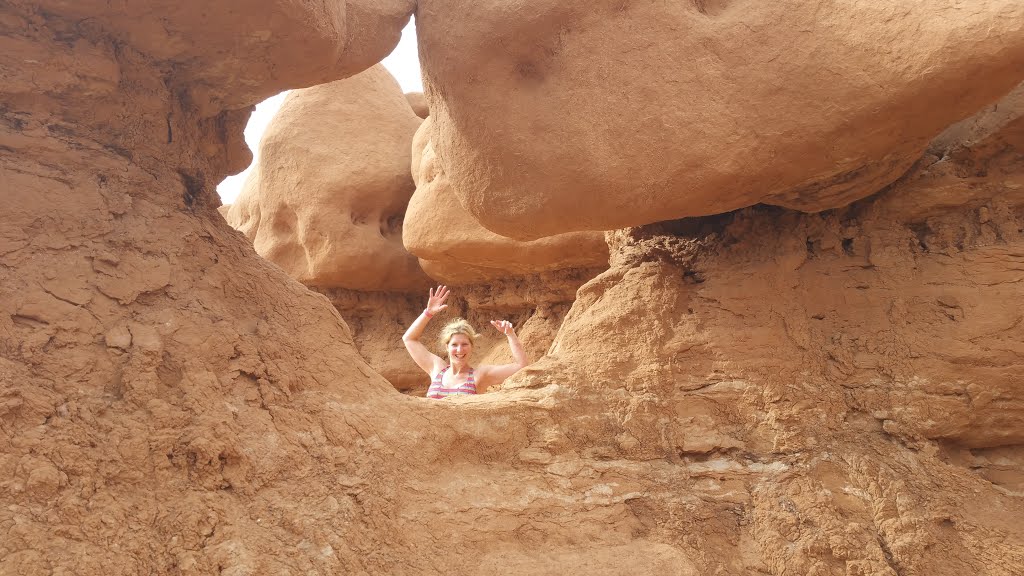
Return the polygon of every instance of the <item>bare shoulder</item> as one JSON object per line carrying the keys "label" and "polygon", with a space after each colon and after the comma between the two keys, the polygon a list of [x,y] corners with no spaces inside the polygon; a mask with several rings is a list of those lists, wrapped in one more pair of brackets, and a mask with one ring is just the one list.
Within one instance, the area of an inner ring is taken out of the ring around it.
{"label": "bare shoulder", "polygon": [[514,364],[505,364],[503,365],[482,365],[476,368],[476,379],[478,382],[482,381],[490,385],[501,383],[522,368],[518,365]]}
{"label": "bare shoulder", "polygon": [[432,378],[437,376],[437,374],[441,372],[448,367],[448,363],[444,359],[440,357],[435,355],[433,359],[434,363],[431,372],[430,370],[430,375]]}
{"label": "bare shoulder", "polygon": [[475,367],[474,370],[476,378],[479,379],[480,377],[488,375],[493,373],[498,366],[489,364],[482,364]]}

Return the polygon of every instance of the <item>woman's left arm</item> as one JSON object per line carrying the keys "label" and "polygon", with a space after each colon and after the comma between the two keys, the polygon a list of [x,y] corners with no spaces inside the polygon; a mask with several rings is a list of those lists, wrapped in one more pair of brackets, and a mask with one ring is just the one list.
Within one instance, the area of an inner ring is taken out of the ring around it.
{"label": "woman's left arm", "polygon": [[491,325],[506,335],[513,357],[513,363],[500,365],[491,365],[481,366],[479,380],[483,381],[486,387],[499,384],[523,368],[529,365],[530,361],[526,352],[513,327],[512,323],[504,320],[498,321],[492,320]]}

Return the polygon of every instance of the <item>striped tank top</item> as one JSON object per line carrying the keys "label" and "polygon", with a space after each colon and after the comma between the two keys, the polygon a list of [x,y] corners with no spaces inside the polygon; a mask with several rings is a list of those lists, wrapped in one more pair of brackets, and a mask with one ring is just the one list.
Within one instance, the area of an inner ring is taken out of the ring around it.
{"label": "striped tank top", "polygon": [[443,386],[443,376],[450,366],[446,366],[434,378],[427,392],[426,397],[436,399],[442,399],[452,395],[457,395],[476,394],[476,386],[474,376],[474,370],[470,368],[466,382],[454,388],[447,388]]}

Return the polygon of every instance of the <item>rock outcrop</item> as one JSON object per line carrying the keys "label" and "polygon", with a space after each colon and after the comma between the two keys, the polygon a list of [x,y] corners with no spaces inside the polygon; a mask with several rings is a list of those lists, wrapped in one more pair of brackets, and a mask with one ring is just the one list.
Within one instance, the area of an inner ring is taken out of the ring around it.
{"label": "rock outcrop", "polygon": [[[244,159],[241,134],[246,112],[203,112],[218,99],[189,93],[268,95],[289,83],[287,67],[244,67],[237,59],[262,55],[219,51],[237,29],[241,45],[261,37],[243,23],[265,21],[274,37],[319,45],[322,14],[342,14],[338,4],[256,2],[215,37],[205,32],[200,6],[133,2],[131,21],[107,15],[105,3],[0,4],[5,81],[0,87],[0,564],[0,574],[515,574],[850,575],[1016,576],[1024,562],[1024,447],[1022,369],[1024,365],[1024,123],[1011,104],[988,108],[935,141],[910,172],[876,196],[815,215],[764,206],[607,232],[611,268],[582,284],[568,312],[547,315],[560,327],[546,356],[491,394],[435,402],[400,395],[358,355],[349,327],[329,302],[266,261],[217,214],[213,182]],[[485,284],[463,293],[468,310],[541,308],[549,285],[527,276],[491,292]],[[131,31],[164,29],[185,33],[182,61],[147,53]],[[312,51],[295,76],[329,81],[342,68],[337,50]],[[695,3],[710,21],[743,4]],[[346,22],[368,22],[361,3],[347,2]],[[860,30],[868,37],[897,24],[878,21]],[[485,4],[458,15],[490,15]],[[447,107],[477,105],[458,96]],[[623,13],[646,7],[624,2]]]}
{"label": "rock outcrop", "polygon": [[406,97],[415,114],[421,118],[426,119],[429,115],[429,109],[428,104],[424,95],[422,92],[412,92],[404,94]]}
{"label": "rock outcrop", "polygon": [[[1024,126],[1019,108],[1016,119],[980,138],[946,146],[879,197],[811,216],[763,206],[715,217],[677,221],[610,233],[612,268],[583,287],[548,356],[509,386],[541,389],[566,386],[572,401],[555,405],[565,437],[533,447],[545,456],[566,453],[559,441],[609,463],[647,462],[648,472],[630,477],[652,479],[660,488],[611,487],[641,524],[644,539],[677,538],[676,552],[698,566],[696,573],[843,574],[1014,574],[1024,559],[1024,530],[1009,519],[1024,512],[1024,428],[1018,416],[1024,408],[1020,375],[1024,359],[1024,314],[1018,305],[1024,295]],[[987,124],[985,113],[967,125]]]}
{"label": "rock outcrop", "polygon": [[605,230],[675,218],[715,214],[763,202],[810,212],[842,206],[880,190],[903,174],[940,130],[999,98],[1024,78],[1024,7],[1017,0],[988,0],[966,4],[949,0],[921,0],[897,6],[870,3],[709,1],[666,3],[613,0],[519,4],[457,0],[421,0],[416,11],[425,89],[434,122],[432,143],[439,162],[461,203],[488,229],[511,238],[536,238],[576,230]]}
{"label": "rock outcrop", "polygon": [[[291,277],[328,296],[349,323],[357,347],[372,367],[401,391],[419,390],[425,378],[399,344],[404,327],[415,315],[430,282],[417,261],[402,245],[402,222],[414,185],[409,169],[411,140],[421,122],[395,80],[380,64],[350,78],[291,92],[264,134],[260,147],[260,160],[250,174],[239,197],[226,213],[227,222],[251,239],[258,253],[282,267]],[[409,292],[416,294],[418,304],[412,304]]]}
{"label": "rock outcrop", "polygon": [[289,275],[310,287],[371,291],[404,291],[425,289],[429,282],[412,256],[402,246],[402,218],[415,186],[409,173],[411,140],[421,120],[414,114],[396,81],[380,64],[350,78],[290,92],[264,134],[260,146],[260,159],[227,215],[228,222],[252,240],[258,253],[282,267]]}
{"label": "rock outcrop", "polygon": [[412,144],[412,168],[416,189],[406,211],[403,229],[403,242],[409,252],[420,258],[424,268],[435,280],[450,284],[480,283],[491,279],[530,275],[558,270],[603,268],[607,265],[608,251],[602,232],[583,232],[563,234],[531,241],[520,241],[498,235],[484,228],[459,202],[443,169],[438,165],[430,139],[433,121],[427,118],[417,131]]}
{"label": "rock outcrop", "polygon": [[414,5],[410,2],[249,2],[241,12],[236,4],[150,1],[119,3],[117,12],[104,2],[14,2],[0,5],[0,361],[0,574],[173,574],[329,572],[341,567],[384,572],[390,560],[359,558],[375,538],[363,531],[363,511],[387,506],[377,495],[358,503],[337,486],[356,494],[356,470],[378,458],[357,447],[354,438],[368,437],[344,406],[396,394],[358,355],[347,327],[328,302],[262,259],[216,212],[215,182],[249,162],[241,132],[252,104],[285,88],[322,83],[371,64],[392,48]]}

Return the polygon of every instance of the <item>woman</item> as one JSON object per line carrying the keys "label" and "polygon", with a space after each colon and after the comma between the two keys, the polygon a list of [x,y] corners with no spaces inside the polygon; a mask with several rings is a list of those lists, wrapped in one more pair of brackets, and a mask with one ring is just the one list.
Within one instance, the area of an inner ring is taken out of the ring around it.
{"label": "woman", "polygon": [[514,360],[512,364],[496,365],[483,365],[473,368],[470,362],[473,351],[474,339],[478,336],[469,323],[461,318],[451,322],[442,330],[441,341],[447,350],[448,362],[429,351],[419,340],[426,326],[433,316],[447,308],[446,301],[450,293],[446,286],[440,285],[436,290],[430,289],[427,307],[417,318],[403,336],[403,342],[411,357],[432,379],[426,397],[440,399],[451,395],[476,394],[478,388],[485,390],[490,386],[498,384],[529,364],[526,353],[510,322],[492,320],[490,324],[507,336]]}

